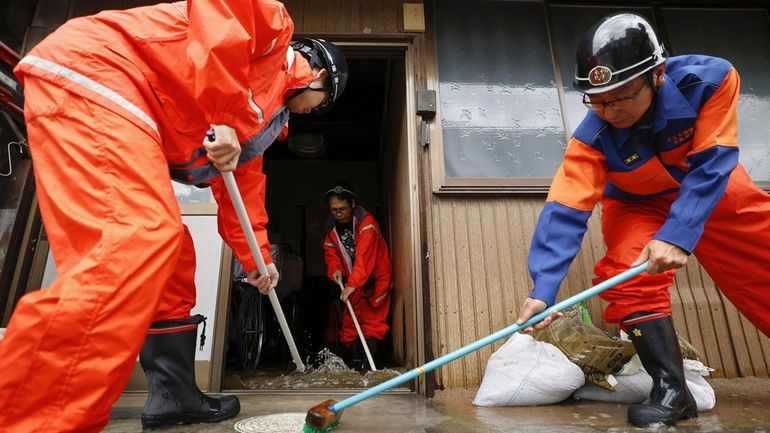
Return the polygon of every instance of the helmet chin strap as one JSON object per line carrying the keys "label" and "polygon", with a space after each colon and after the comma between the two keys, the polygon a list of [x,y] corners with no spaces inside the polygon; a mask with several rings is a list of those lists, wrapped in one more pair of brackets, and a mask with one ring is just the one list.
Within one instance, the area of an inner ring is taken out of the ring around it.
{"label": "helmet chin strap", "polygon": [[656,68],[651,69],[651,70],[644,74],[646,80],[651,87],[656,97],[658,95],[660,91],[660,86],[655,85],[654,75]]}
{"label": "helmet chin strap", "polygon": [[653,123],[654,119],[654,108],[657,97],[660,93],[660,86],[657,86],[655,83],[654,75],[656,68],[654,68],[648,72],[644,74],[645,79],[652,89],[654,93],[653,97],[647,109],[640,119],[636,123],[635,125],[649,125]]}

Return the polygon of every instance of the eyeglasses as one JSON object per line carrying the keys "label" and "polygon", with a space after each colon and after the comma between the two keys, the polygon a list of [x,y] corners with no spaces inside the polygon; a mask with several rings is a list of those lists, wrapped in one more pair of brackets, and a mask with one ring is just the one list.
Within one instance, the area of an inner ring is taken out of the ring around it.
{"label": "eyeglasses", "polygon": [[343,214],[350,210],[352,208],[349,206],[344,206],[346,207],[336,208],[331,207],[329,208],[332,214],[339,215]]}
{"label": "eyeglasses", "polygon": [[641,86],[630,96],[605,102],[591,101],[589,95],[583,93],[583,104],[588,108],[594,111],[601,112],[609,108],[616,110],[623,110],[631,107],[635,99],[640,93],[645,86],[644,81]]}

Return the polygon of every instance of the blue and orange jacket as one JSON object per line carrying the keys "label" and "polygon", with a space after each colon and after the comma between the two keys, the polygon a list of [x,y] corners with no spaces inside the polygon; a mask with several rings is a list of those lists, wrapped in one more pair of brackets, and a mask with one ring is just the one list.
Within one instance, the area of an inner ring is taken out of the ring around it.
{"label": "blue and orange jacket", "polygon": [[355,296],[361,296],[361,290],[369,280],[374,279],[374,292],[368,300],[373,307],[378,307],[386,300],[391,288],[392,278],[392,266],[386,242],[374,217],[361,206],[356,206],[353,211],[353,222],[356,250],[354,260],[349,255],[342,244],[336,229],[335,220],[330,217],[327,221],[325,227],[326,234],[324,242],[324,252],[327,269],[327,276],[331,279],[335,271],[341,270],[346,287],[352,287],[356,289]]}
{"label": "blue and orange jacket", "polygon": [[651,125],[615,129],[592,112],[588,113],[571,138],[562,163],[554,177],[546,203],[537,224],[530,249],[528,264],[534,287],[529,296],[553,305],[560,285],[581,245],[590,215],[598,201],[604,196],[627,200],[639,200],[668,195],[675,197],[666,220],[653,238],[674,244],[691,254],[703,232],[704,224],[724,193],[730,175],[738,163],[737,137],[738,133],[737,113],[740,79],[733,65],[722,59],[697,54],[668,58],[664,85],[654,100],[654,119]]}
{"label": "blue and orange jacket", "polygon": [[210,124],[224,124],[234,128],[242,147],[239,167],[234,173],[250,215],[265,261],[271,263],[266,229],[267,215],[264,206],[264,176],[261,172],[261,154],[276,138],[286,134],[288,111],[284,105],[285,97],[298,88],[306,87],[313,79],[309,63],[290,48],[294,25],[283,4],[272,0],[191,0],[186,2],[166,3],[120,11],[109,11],[68,21],[35,47],[16,67],[15,73],[22,81],[29,75],[45,80],[113,111],[142,129],[162,147],[173,179],[188,184],[210,184],[219,206],[219,231],[247,270],[257,268],[216,169],[208,161],[202,143]]}

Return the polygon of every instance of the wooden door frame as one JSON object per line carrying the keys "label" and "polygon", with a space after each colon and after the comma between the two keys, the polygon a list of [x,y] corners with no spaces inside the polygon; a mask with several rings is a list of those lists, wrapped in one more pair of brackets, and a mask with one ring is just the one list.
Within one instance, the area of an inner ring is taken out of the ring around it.
{"label": "wooden door frame", "polygon": [[[408,313],[414,316],[415,329],[407,330],[412,333],[412,338],[416,343],[414,368],[426,362],[425,337],[426,332],[423,313],[424,302],[423,295],[423,276],[427,271],[423,266],[423,256],[420,229],[420,209],[424,204],[420,197],[419,174],[419,147],[417,141],[417,129],[415,69],[416,55],[412,36],[408,35],[373,37],[368,37],[337,35],[308,35],[298,34],[297,37],[322,37],[331,41],[349,51],[354,51],[363,55],[387,56],[404,59],[405,98],[406,138],[405,148],[409,149],[408,164],[408,180],[410,212],[411,242],[410,248],[414,251],[412,263],[412,281],[414,304]],[[232,254],[228,248],[223,248],[219,290],[217,297],[216,316],[209,376],[209,391],[218,392],[222,390],[222,379],[224,364],[224,355],[229,300],[230,266]],[[426,394],[426,380],[424,375],[415,380],[414,388],[421,396]]]}

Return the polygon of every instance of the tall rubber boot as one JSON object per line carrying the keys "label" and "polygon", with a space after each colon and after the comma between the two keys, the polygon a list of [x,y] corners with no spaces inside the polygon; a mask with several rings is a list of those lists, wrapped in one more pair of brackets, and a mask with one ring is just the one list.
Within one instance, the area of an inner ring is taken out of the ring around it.
{"label": "tall rubber boot", "polygon": [[[360,372],[365,371],[369,371],[371,367],[362,344],[361,344],[360,339],[354,342],[352,346],[352,365],[351,367]],[[367,337],[365,339],[376,368],[379,363],[379,354],[382,341],[372,337]]]}
{"label": "tall rubber boot", "polygon": [[644,427],[654,424],[676,425],[679,420],[697,417],[697,405],[686,384],[680,346],[670,317],[661,313],[640,312],[629,315],[622,321],[622,327],[628,334],[636,349],[644,368],[654,381],[650,396],[645,403],[631,405],[628,409],[628,420],[633,426]]}
{"label": "tall rubber boot", "polygon": [[350,368],[360,372],[368,365],[364,351],[361,343],[359,339],[357,339],[351,343],[351,349],[350,354],[351,357]]}
{"label": "tall rubber boot", "polygon": [[205,317],[198,315],[186,319],[154,322],[149,331],[140,355],[140,363],[145,373],[148,384],[148,396],[141,417],[143,430],[163,428],[181,424],[206,423],[219,422],[236,416],[240,410],[240,403],[236,396],[225,396],[220,399],[208,397],[199,390],[195,381],[194,359],[197,327],[204,321],[204,331],[201,335],[201,349],[205,338]]}
{"label": "tall rubber boot", "polygon": [[[382,341],[378,339],[371,337],[367,337],[365,340],[370,351],[373,360],[377,368],[381,368],[380,363],[380,356]],[[366,360],[366,366],[369,367],[368,360]]]}

